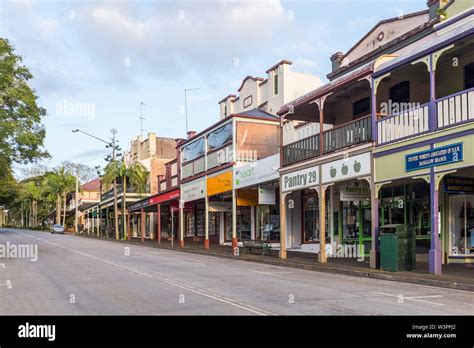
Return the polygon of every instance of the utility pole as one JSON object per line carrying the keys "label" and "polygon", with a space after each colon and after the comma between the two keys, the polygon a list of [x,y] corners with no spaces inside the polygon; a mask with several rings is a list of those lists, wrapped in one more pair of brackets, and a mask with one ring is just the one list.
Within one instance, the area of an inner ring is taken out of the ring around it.
{"label": "utility pole", "polygon": [[[117,193],[117,180],[115,175],[114,178],[113,188],[114,196],[114,214],[115,228],[115,232],[116,240],[119,240],[118,218],[118,214]],[[112,135],[112,162],[115,166],[116,156],[116,135],[117,131],[115,129],[111,129]]]}
{"label": "utility pole", "polygon": [[147,105],[142,102],[140,102],[140,118],[139,116],[140,121],[141,135],[143,138],[143,120],[145,120],[145,119],[142,114],[142,106],[145,105]]}
{"label": "utility pole", "polygon": [[187,92],[190,91],[195,91],[200,89],[198,88],[194,88],[190,89],[184,89],[185,95],[185,112],[186,128],[186,135],[188,132],[188,123],[187,106]]}
{"label": "utility pole", "polygon": [[78,204],[79,198],[78,200],[79,189],[78,176],[78,172],[76,172],[76,176],[75,195],[75,233],[78,234],[79,234],[78,227]]}

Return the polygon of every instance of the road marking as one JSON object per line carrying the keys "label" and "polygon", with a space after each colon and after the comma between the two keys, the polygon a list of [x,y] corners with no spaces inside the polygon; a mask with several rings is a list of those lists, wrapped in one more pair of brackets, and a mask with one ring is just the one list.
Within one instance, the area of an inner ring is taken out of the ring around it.
{"label": "road marking", "polygon": [[[419,298],[438,297],[438,298],[443,296],[441,295],[436,295],[418,296],[406,297],[402,295],[402,299],[404,300],[408,300],[425,303],[441,306],[445,306],[443,305],[445,304],[439,303],[428,301],[422,300]],[[380,292],[373,292],[381,295],[393,297],[400,298],[399,295],[388,294]]]}
{"label": "road marking", "polygon": [[0,263],[1,268],[5,269],[6,267],[4,263]]}
{"label": "road marking", "polygon": [[186,284],[175,281],[162,276],[145,272],[111,261],[73,249],[39,238],[20,232],[19,233],[31,238],[35,239],[54,246],[76,253],[80,255],[100,261],[114,266],[146,277],[159,280],[176,287],[181,288],[200,295],[247,311],[259,315],[275,315],[275,314],[265,310],[231,299],[215,294],[213,294],[207,291],[190,286]]}
{"label": "road marking", "polygon": [[5,284],[0,284],[1,286],[5,286],[9,289],[12,289],[12,284],[10,280],[6,280]]}
{"label": "road marking", "polygon": [[255,273],[268,275],[272,276],[281,277],[283,276],[275,273],[273,273],[267,272],[255,270],[250,270],[250,271]]}

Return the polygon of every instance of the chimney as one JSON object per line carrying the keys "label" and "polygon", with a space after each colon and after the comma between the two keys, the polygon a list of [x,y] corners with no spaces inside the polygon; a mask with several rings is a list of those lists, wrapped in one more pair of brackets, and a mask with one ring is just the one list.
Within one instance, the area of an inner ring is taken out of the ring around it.
{"label": "chimney", "polygon": [[196,135],[197,132],[195,131],[188,131],[187,134],[187,138],[188,140],[192,138]]}
{"label": "chimney", "polygon": [[342,52],[337,52],[331,56],[330,59],[332,63],[332,70],[333,72],[337,70],[341,65],[344,55]]}

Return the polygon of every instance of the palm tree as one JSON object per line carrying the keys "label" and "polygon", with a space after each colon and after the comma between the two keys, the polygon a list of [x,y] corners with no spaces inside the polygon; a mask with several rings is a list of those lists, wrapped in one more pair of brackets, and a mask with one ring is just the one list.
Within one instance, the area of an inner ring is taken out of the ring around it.
{"label": "palm tree", "polygon": [[38,218],[37,211],[38,203],[42,198],[42,191],[41,187],[36,179],[35,181],[30,181],[24,184],[23,188],[24,198],[29,200],[31,205],[30,209],[30,213],[31,219],[30,226],[37,227],[38,223]]}
{"label": "palm tree", "polygon": [[75,177],[65,171],[64,165],[58,169],[56,169],[46,175],[44,185],[46,191],[50,197],[53,196],[56,200],[56,223],[60,225],[61,215],[61,201],[64,200],[63,206],[64,210],[63,217],[63,225],[65,224],[66,206],[66,197],[67,193],[73,191],[75,188]]}
{"label": "palm tree", "polygon": [[[128,168],[123,157],[121,161],[111,161],[106,167],[104,171],[103,182],[106,185],[111,185],[116,178],[121,178],[123,195],[122,198],[122,212],[123,220],[122,220],[124,228],[123,235],[124,240],[127,236],[127,230],[126,217],[127,213],[126,206],[127,180],[130,184],[138,194],[146,191],[146,186],[149,172],[140,162],[135,162],[131,165]],[[116,239],[119,240],[118,230],[116,227]],[[117,209],[114,209],[116,214],[118,214]],[[113,199],[116,200],[116,195]]]}
{"label": "palm tree", "polygon": [[124,230],[124,234],[123,238],[126,239],[128,236],[127,232],[128,226],[126,222],[126,217],[128,213],[126,206],[126,197],[127,179],[133,189],[134,188],[136,193],[142,193],[146,191],[146,187],[148,176],[148,172],[146,168],[139,162],[134,162],[128,167],[127,167],[123,158],[120,168],[120,175],[122,179],[123,183],[123,202]]}
{"label": "palm tree", "polygon": [[107,165],[104,170],[104,174],[102,178],[102,182],[105,186],[109,186],[113,184],[114,190],[114,212],[115,230],[115,234],[116,240],[119,240],[118,220],[117,197],[117,193],[116,186],[117,178],[120,174],[120,165],[118,161],[111,159]]}

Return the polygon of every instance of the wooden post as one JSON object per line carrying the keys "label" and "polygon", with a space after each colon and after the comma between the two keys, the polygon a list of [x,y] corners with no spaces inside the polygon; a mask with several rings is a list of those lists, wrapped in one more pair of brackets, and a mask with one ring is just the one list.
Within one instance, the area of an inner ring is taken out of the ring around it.
{"label": "wooden post", "polygon": [[[280,251],[279,256],[282,260],[287,258],[286,243],[287,230],[286,201],[286,197],[289,193],[281,193],[280,198]],[[280,183],[280,188],[283,187]]]}
{"label": "wooden post", "polygon": [[205,234],[204,247],[207,251],[209,248],[209,206],[209,199],[207,195],[206,194],[205,201]]}
{"label": "wooden post", "polygon": [[158,244],[161,244],[161,204],[158,204],[157,207],[157,236]]}
{"label": "wooden post", "polygon": [[145,225],[146,220],[145,213],[143,209],[141,209],[141,239],[143,243],[144,241],[144,240],[146,224]]}
{"label": "wooden post", "polygon": [[325,234],[326,212],[325,195],[326,187],[322,184],[319,189],[319,199],[320,221],[319,232],[320,247],[320,251],[318,257],[320,263],[327,263],[326,248]]}

